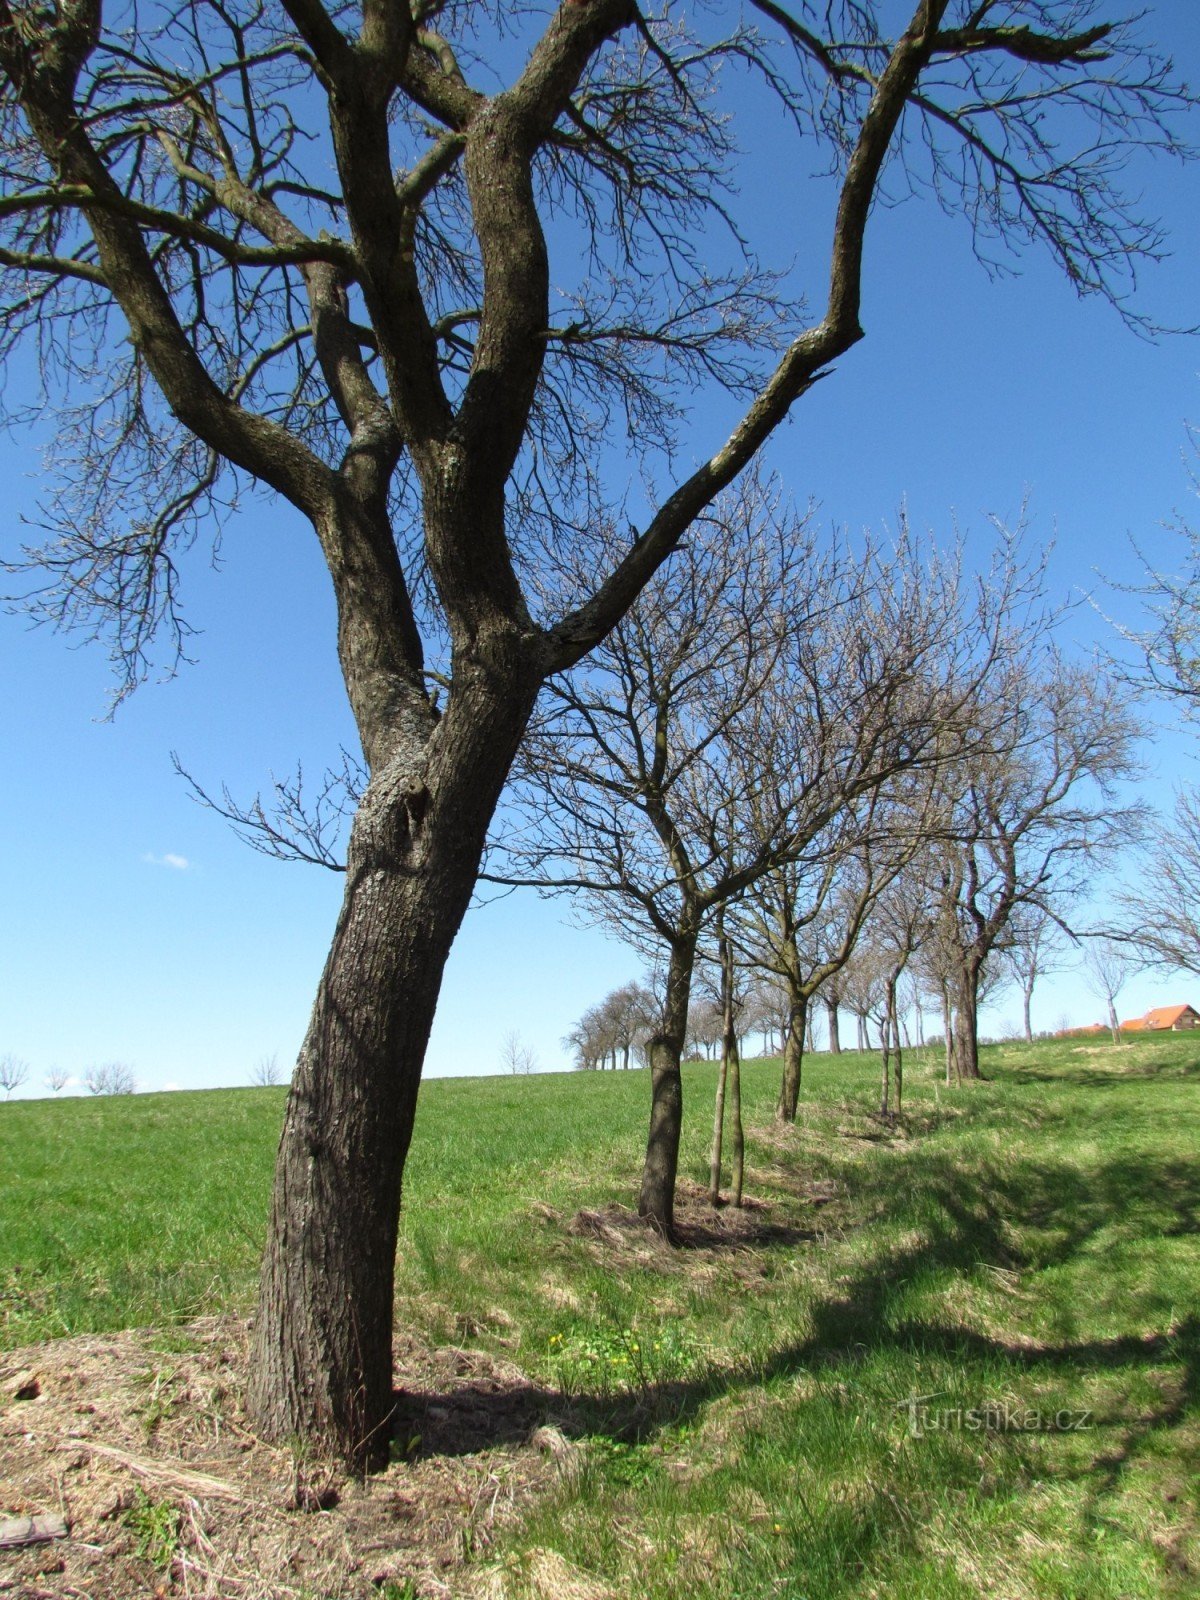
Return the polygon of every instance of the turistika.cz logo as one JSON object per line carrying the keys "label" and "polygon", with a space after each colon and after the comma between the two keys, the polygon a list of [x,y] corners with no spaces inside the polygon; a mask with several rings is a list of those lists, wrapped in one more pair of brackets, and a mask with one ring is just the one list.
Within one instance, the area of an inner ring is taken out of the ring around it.
{"label": "turistika.cz logo", "polygon": [[1007,1400],[989,1400],[977,1406],[935,1406],[930,1403],[943,1397],[940,1393],[911,1396],[896,1402],[896,1409],[907,1412],[908,1433],[916,1439],[936,1432],[1055,1432],[1088,1431],[1094,1427],[1093,1412],[1089,1409],[1064,1408],[1053,1410],[1016,1404]]}

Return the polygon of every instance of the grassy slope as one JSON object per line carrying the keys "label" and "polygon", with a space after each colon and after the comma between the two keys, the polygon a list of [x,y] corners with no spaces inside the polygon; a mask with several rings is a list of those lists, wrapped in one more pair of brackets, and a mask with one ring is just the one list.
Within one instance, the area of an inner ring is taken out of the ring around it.
{"label": "grassy slope", "polygon": [[[767,1199],[782,1235],[738,1250],[652,1254],[567,1233],[558,1217],[633,1194],[647,1086],[643,1074],[434,1082],[425,1087],[408,1177],[399,1280],[401,1314],[426,1334],[500,1348],[560,1397],[553,1404],[591,1439],[583,1472],[534,1514],[508,1559],[519,1592],[523,1549],[547,1546],[619,1592],[643,1597],[1052,1596],[1092,1598],[1193,1594],[1200,1570],[1200,1039],[1145,1040],[1125,1049],[1003,1046],[984,1052],[990,1081],[959,1092],[937,1087],[935,1068],[910,1064],[906,1130],[890,1136],[866,1115],[875,1093],[873,1064],[853,1055],[808,1063],[801,1125],[782,1138],[769,1126],[776,1067],[748,1064],[749,1193]],[[0,1172],[14,1175],[0,1196],[0,1315],[5,1343],[248,1304],[283,1091],[238,1091],[0,1107]],[[1090,1411],[1086,1430],[972,1428],[968,1416],[914,1438],[902,1400],[916,1393],[938,1412],[1006,1406],[1009,1415]],[[691,1114],[683,1171],[702,1179],[712,1068],[688,1068]]]}

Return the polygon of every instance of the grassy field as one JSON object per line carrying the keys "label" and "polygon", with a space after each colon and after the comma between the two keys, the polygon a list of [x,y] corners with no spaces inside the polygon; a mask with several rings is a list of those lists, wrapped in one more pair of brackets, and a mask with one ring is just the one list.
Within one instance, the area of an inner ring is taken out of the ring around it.
{"label": "grassy field", "polygon": [[[771,1125],[776,1064],[746,1065],[750,1213],[744,1226],[676,1252],[651,1247],[611,1204],[634,1194],[648,1089],[643,1073],[430,1082],[424,1089],[407,1179],[398,1282],[399,1318],[421,1336],[503,1353],[547,1391],[549,1409],[582,1444],[579,1469],[531,1509],[499,1558],[518,1594],[531,1550],[556,1552],[584,1593],[733,1600],[991,1596],[1095,1600],[1196,1594],[1200,1577],[1200,1043],[1183,1037],[1127,1045],[1000,1045],[983,1051],[985,1082],[960,1091],[939,1086],[936,1063],[909,1062],[905,1123],[891,1130],[874,1121],[875,1060],[851,1054],[807,1062],[800,1123],[784,1134]],[[5,1345],[249,1306],[283,1090],[251,1090],[0,1106],[0,1328]],[[713,1068],[685,1068],[690,1117],[682,1171],[691,1183],[704,1181]]]}

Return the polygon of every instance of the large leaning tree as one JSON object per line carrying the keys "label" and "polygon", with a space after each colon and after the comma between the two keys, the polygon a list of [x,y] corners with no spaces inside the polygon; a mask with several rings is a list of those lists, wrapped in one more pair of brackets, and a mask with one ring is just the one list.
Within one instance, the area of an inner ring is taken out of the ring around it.
{"label": "large leaning tree", "polygon": [[[59,494],[45,505],[46,542],[29,552],[31,604],[43,617],[109,636],[127,688],[185,625],[178,606],[183,553],[254,485],[292,504],[315,531],[337,599],[337,649],[368,775],[348,846],[344,901],[295,1074],[282,1137],[252,1356],[250,1411],[263,1436],[321,1442],[360,1462],[385,1453],[392,1398],[393,1265],[402,1174],[442,968],[470,897],[489,822],[541,684],[599,643],[718,491],[736,477],[804,394],[861,338],[860,297],[868,218],[885,176],[968,215],[985,254],[997,242],[1045,244],[1078,289],[1120,301],[1160,234],[1119,191],[1131,147],[1176,149],[1172,119],[1186,98],[1126,25],[1085,0],[834,0],[823,6],[754,0],[748,21],[731,7],[639,9],[633,0],[565,0],[560,6],[428,0],[181,0],[0,0],[0,353],[32,349],[48,393],[73,412],[58,434]],[[552,615],[537,610],[528,583],[543,551],[569,545],[576,528],[634,518],[624,549]],[[786,161],[770,226],[782,276],[759,269],[736,191],[741,148],[749,162]],[[824,281],[800,287],[789,276],[804,230],[826,229]],[[711,384],[725,389],[726,433],[689,426],[687,454],[670,448]],[[795,179],[817,169],[835,188],[827,211]],[[790,118],[791,146],[756,101],[773,95]],[[779,224],[795,192],[791,238]]]}

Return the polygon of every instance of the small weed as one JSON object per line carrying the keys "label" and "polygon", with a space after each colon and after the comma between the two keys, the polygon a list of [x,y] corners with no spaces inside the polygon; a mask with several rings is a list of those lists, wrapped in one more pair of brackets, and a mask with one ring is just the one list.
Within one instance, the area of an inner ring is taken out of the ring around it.
{"label": "small weed", "polygon": [[627,1326],[599,1327],[591,1326],[568,1333],[551,1334],[548,1345],[549,1360],[558,1387],[568,1396],[587,1394],[600,1397],[624,1393],[639,1393],[647,1400],[656,1388],[694,1375],[702,1364],[702,1353],[693,1333],[673,1322],[651,1330],[634,1322]]}
{"label": "small weed", "polygon": [[149,1371],[140,1375],[138,1381],[145,1384],[150,1390],[146,1403],[139,1410],[142,1428],[147,1438],[153,1437],[161,1423],[175,1414],[180,1402],[176,1389],[176,1374],[170,1370],[161,1372]]}
{"label": "small weed", "polygon": [[177,1509],[167,1501],[154,1502],[143,1489],[138,1489],[133,1504],[126,1512],[123,1520],[136,1539],[135,1551],[137,1556],[164,1570],[172,1564],[178,1545],[180,1515]]}

